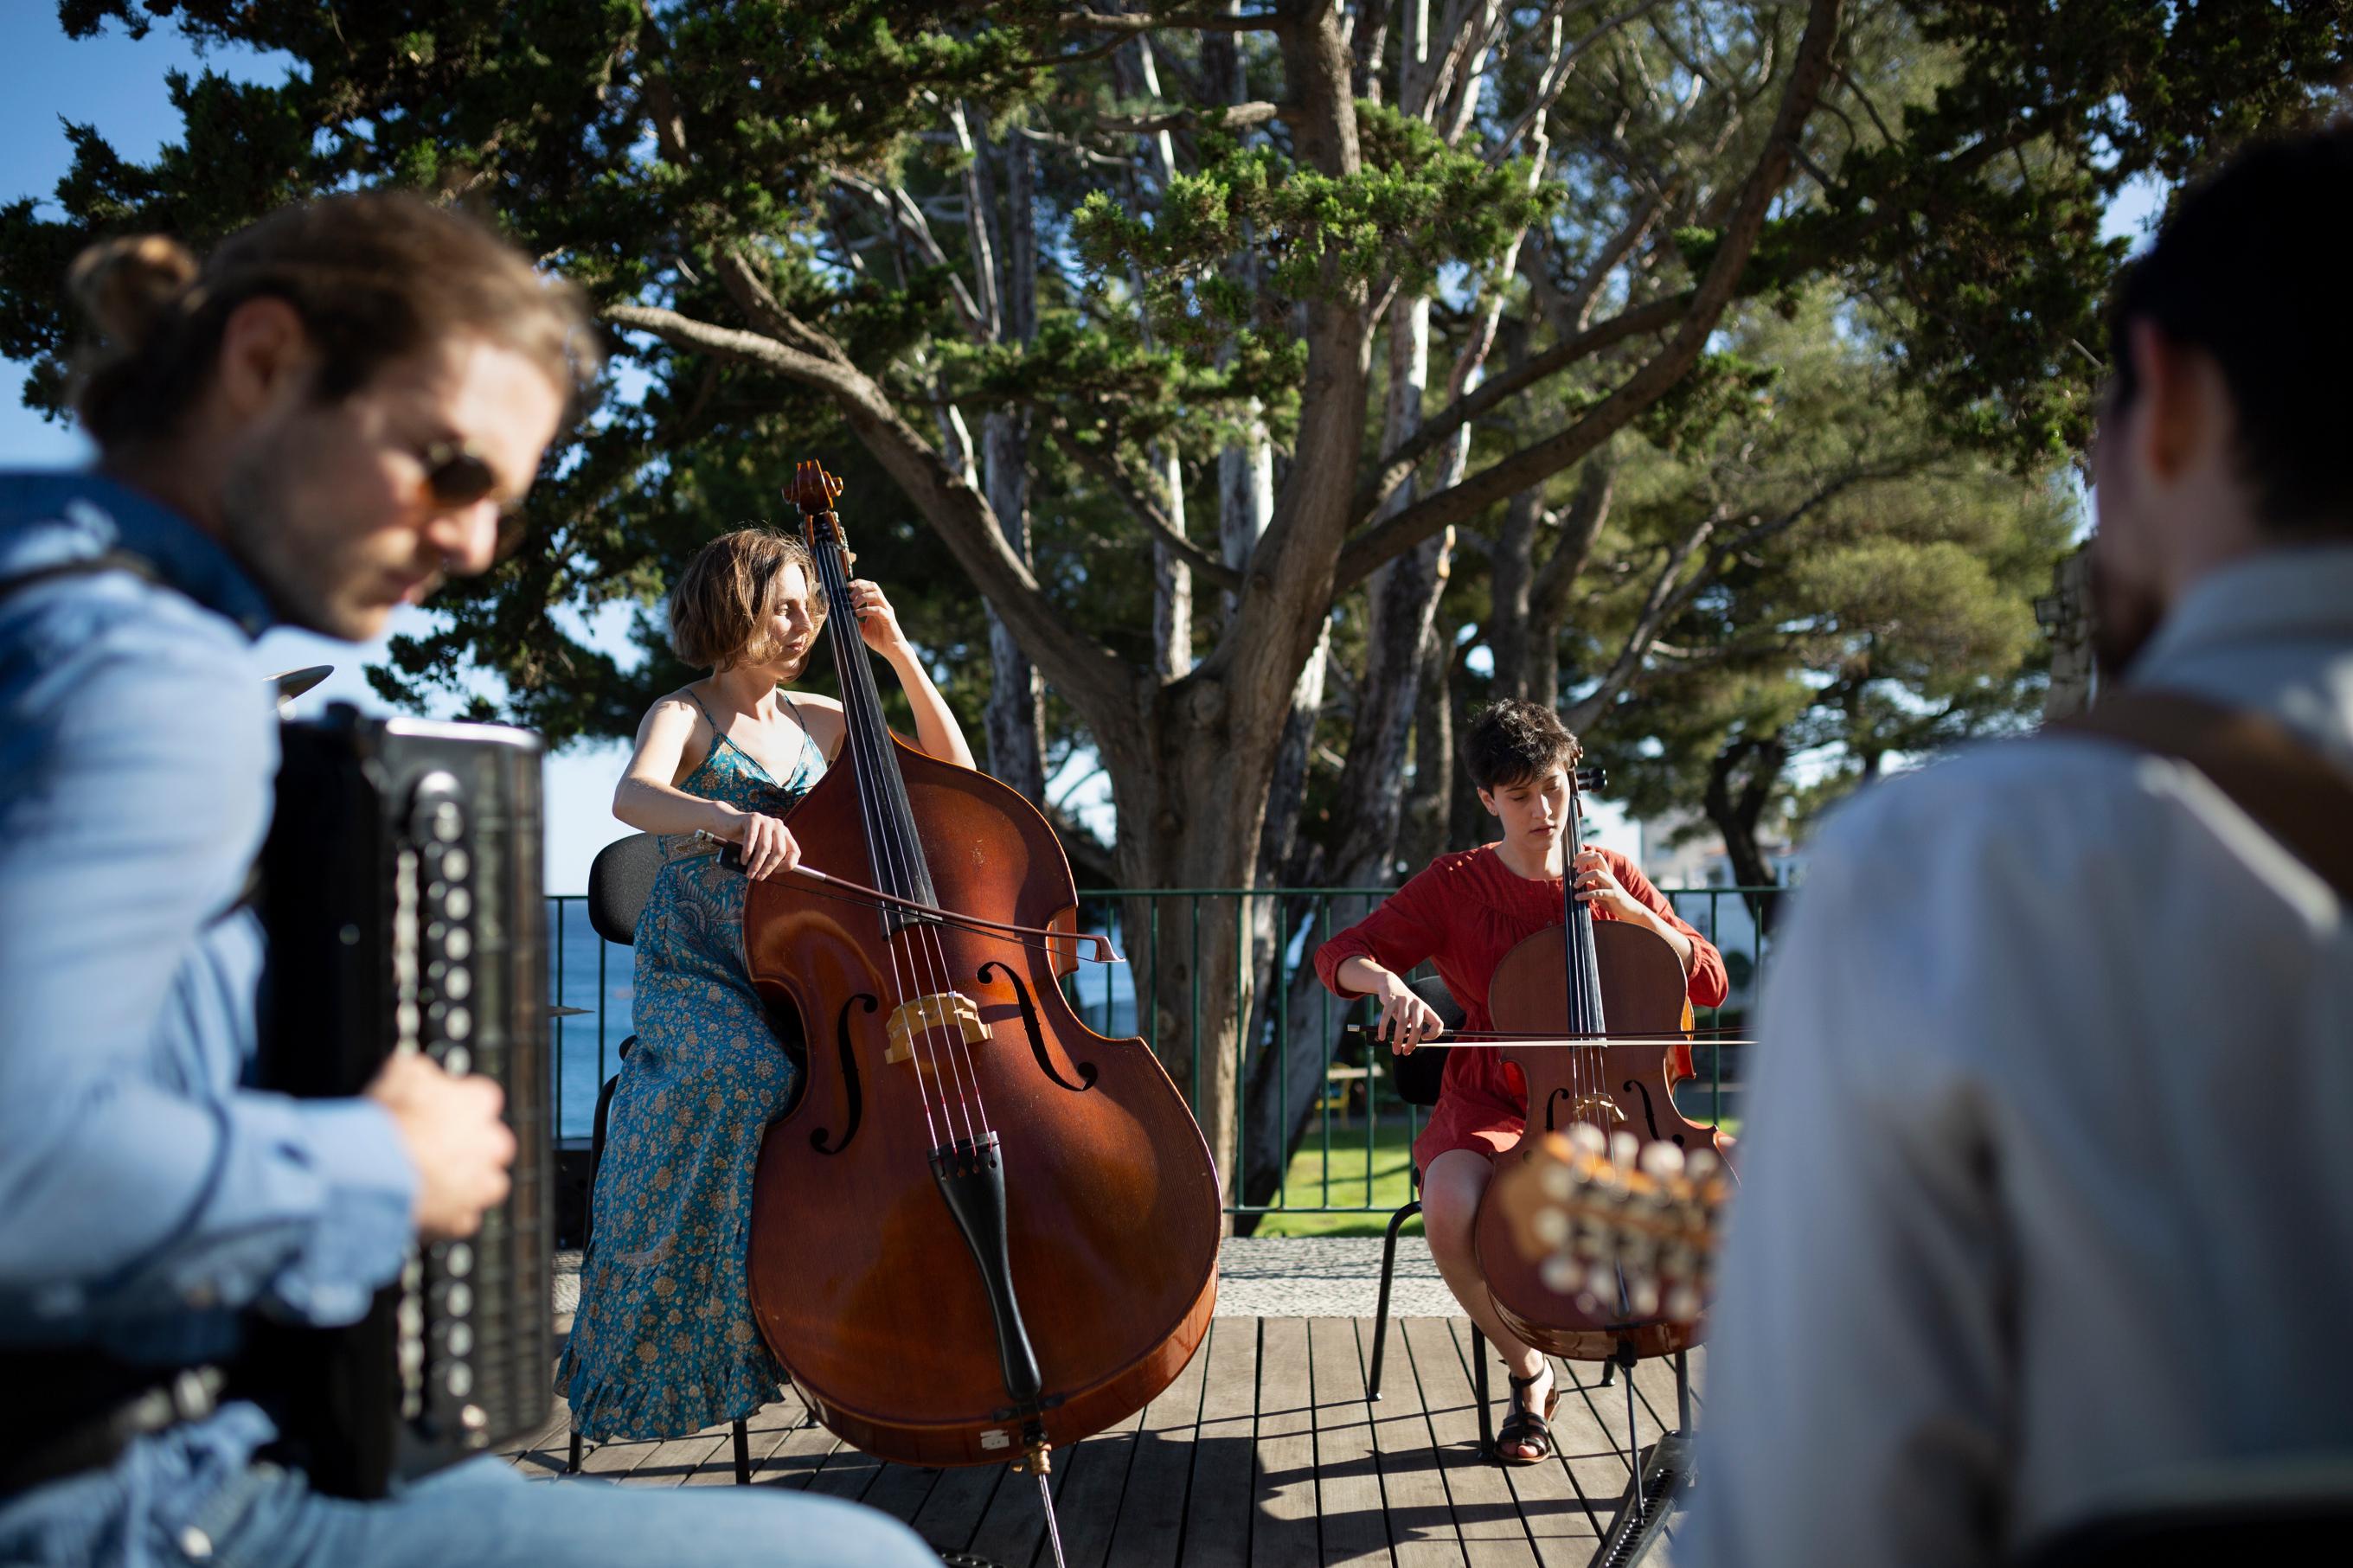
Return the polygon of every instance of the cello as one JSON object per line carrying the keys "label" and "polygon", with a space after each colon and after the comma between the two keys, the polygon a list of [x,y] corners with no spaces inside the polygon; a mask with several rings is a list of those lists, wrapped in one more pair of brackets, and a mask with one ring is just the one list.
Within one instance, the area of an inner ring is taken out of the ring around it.
{"label": "cello", "polygon": [[1719,1130],[1686,1121],[1673,1101],[1668,1064],[1674,1037],[1691,1028],[1686,975],[1672,946],[1654,931],[1620,921],[1598,921],[1575,891],[1574,864],[1582,848],[1583,789],[1599,776],[1573,769],[1563,878],[1564,921],[1526,937],[1503,957],[1490,980],[1489,1010],[1502,1057],[1518,1067],[1527,1086],[1527,1123],[1520,1142],[1500,1154],[1473,1225],[1474,1249],[1498,1316],[1512,1331],[1538,1351],[1569,1359],[1597,1361],[1662,1356],[1699,1342],[1699,1324],[1665,1314],[1654,1288],[1607,1275],[1563,1291],[1547,1281],[1544,1261],[1514,1245],[1512,1216],[1498,1193],[1521,1184],[1517,1173],[1552,1135],[1584,1124],[1609,1140],[1622,1132],[1641,1142],[1664,1141],[1688,1154],[1703,1151],[1721,1156]]}
{"label": "cello", "polygon": [[1029,800],[987,774],[933,758],[891,733],[849,596],[849,551],[833,504],[840,481],[804,461],[792,487],[823,593],[848,731],[839,762],[783,819],[804,850],[801,869],[751,883],[743,921],[747,967],[770,1011],[808,1043],[801,1098],[766,1130],[756,1169],[748,1255],[749,1293],[758,1327],[820,1423],[854,1447],[884,1459],[935,1467],[1019,1459],[1043,1476],[1050,1447],[1078,1441],[1140,1408],[1176,1378],[1206,1334],[1215,1300],[1223,1205],[1210,1152],[1183,1100],[1143,1040],[1105,1038],[1081,1023],[1058,984],[1078,960],[1074,882],[1058,838]]}

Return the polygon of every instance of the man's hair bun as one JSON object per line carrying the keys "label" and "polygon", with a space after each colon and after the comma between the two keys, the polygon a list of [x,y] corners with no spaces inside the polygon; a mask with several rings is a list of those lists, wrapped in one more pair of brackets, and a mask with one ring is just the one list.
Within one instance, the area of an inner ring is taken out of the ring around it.
{"label": "man's hair bun", "polygon": [[200,270],[195,258],[179,242],[160,234],[109,239],[86,248],[73,262],[67,280],[76,300],[114,353],[134,353],[166,316],[180,310]]}

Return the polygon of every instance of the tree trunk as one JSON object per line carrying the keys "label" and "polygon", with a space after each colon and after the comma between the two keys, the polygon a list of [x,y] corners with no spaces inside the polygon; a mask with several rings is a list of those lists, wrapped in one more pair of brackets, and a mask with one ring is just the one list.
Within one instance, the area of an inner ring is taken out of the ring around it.
{"label": "tree trunk", "polygon": [[[1704,810],[1725,842],[1736,884],[1752,888],[1772,888],[1777,880],[1758,842],[1758,827],[1788,756],[1787,742],[1778,731],[1762,739],[1746,736],[1729,740],[1712,762],[1703,801]],[[1778,892],[1747,894],[1760,936],[1768,934],[1779,896]]]}

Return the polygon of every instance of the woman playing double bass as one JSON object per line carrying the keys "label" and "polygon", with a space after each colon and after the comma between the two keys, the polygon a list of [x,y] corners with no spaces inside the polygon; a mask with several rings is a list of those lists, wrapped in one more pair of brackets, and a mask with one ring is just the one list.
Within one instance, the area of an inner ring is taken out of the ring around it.
{"label": "woman playing double bass", "polygon": [[[808,664],[827,615],[807,546],[793,535],[754,527],[710,542],[683,570],[669,598],[669,636],[679,657],[711,672],[658,700],[645,717],[613,807],[620,820],[661,837],[665,862],[644,905],[634,941],[636,1046],[622,1065],[594,1197],[593,1250],[584,1263],[581,1302],[557,1378],[583,1436],[666,1438],[747,1415],[774,1398],[783,1373],[752,1319],[744,1268],[755,1162],[766,1126],[793,1100],[800,1073],[776,1044],[745,964],[743,921],[748,885],[797,865],[802,849],[782,821],[838,758],[847,730],[839,700],[788,689]],[[874,583],[849,584],[862,642],[891,663],[908,697],[920,742],[928,753],[969,767],[973,761],[956,721]],[[742,868],[722,859],[727,844],[739,847]]]}
{"label": "woman playing double bass", "polygon": [[[1578,742],[1547,707],[1513,700],[1491,706],[1474,723],[1465,747],[1467,766],[1482,804],[1503,825],[1500,841],[1436,858],[1366,919],[1324,943],[1315,955],[1320,978],[1344,999],[1370,994],[1383,1004],[1378,1033],[1401,1054],[1443,1031],[1437,1015],[1416,996],[1401,976],[1424,962],[1432,963],[1466,1015],[1466,1033],[1489,1029],[1489,985],[1500,961],[1524,939],[1563,921],[1563,868]],[[1505,1463],[1535,1463],[1553,1452],[1546,1422],[1558,1397],[1546,1357],[1507,1329],[1494,1310],[1473,1243],[1473,1224],[1497,1154],[1517,1143],[1526,1124],[1527,1095],[1523,1073],[1492,1047],[1461,1047],[1449,1052],[1439,1101],[1414,1148],[1428,1241],[1451,1291],[1509,1366],[1515,1398],[1496,1437],[1496,1456]],[[1699,1005],[1718,1005],[1728,991],[1723,957],[1621,854],[1588,847],[1575,859],[1576,895],[1599,920],[1635,922],[1663,937],[1683,965],[1688,998]]]}

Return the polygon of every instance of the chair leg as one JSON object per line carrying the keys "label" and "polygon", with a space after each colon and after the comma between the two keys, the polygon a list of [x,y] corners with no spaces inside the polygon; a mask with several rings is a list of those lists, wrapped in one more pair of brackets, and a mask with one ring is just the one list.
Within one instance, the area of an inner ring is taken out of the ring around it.
{"label": "chair leg", "polygon": [[1480,1444],[1478,1454],[1482,1458],[1492,1458],[1495,1452],[1488,1363],[1489,1345],[1482,1333],[1474,1325],[1472,1335],[1475,1401],[1479,1413]]}
{"label": "chair leg", "polygon": [[746,1421],[741,1417],[733,1422],[733,1439],[736,1485],[746,1486],[750,1485],[750,1466]]}
{"label": "chair leg", "polygon": [[1408,1219],[1419,1212],[1421,1205],[1417,1198],[1397,1210],[1388,1226],[1378,1294],[1367,1394],[1370,1400],[1379,1400],[1397,1246],[1401,1225]]}
{"label": "chair leg", "polygon": [[1603,1387],[1610,1386],[1614,1381],[1616,1367],[1615,1362],[1605,1360],[1602,1363],[1598,1385]]}
{"label": "chair leg", "polygon": [[580,1469],[582,1458],[582,1436],[575,1426],[570,1432],[568,1458],[566,1466],[566,1473],[577,1473]]}

